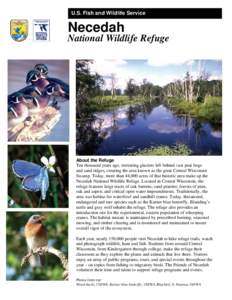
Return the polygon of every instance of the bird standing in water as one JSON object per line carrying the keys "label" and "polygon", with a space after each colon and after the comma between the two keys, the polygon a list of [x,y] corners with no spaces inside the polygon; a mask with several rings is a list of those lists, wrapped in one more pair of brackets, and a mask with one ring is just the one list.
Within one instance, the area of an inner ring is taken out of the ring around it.
{"label": "bird standing in water", "polygon": [[[44,216],[38,215],[32,215],[29,219],[25,226],[25,236],[29,251],[32,252],[42,247],[44,247],[48,245],[47,233],[46,229],[42,222],[45,218]],[[35,267],[36,265],[36,258],[33,254],[33,256],[31,256],[30,261],[31,266]],[[42,266],[45,264],[45,256],[41,255],[39,256],[40,262]]]}

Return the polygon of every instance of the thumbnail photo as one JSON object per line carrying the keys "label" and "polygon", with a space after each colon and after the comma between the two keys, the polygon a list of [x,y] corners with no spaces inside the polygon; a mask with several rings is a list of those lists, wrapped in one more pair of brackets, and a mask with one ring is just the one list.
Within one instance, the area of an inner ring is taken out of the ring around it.
{"label": "thumbnail photo", "polygon": [[69,192],[68,187],[68,179],[69,175],[68,164],[68,145],[8,145],[8,207],[11,208],[68,208],[68,196]]}
{"label": "thumbnail photo", "polygon": [[7,244],[6,267],[6,280],[68,280],[68,214],[64,212],[7,212],[6,221],[6,240]]}
{"label": "thumbnail photo", "polygon": [[24,142],[37,141],[69,141],[69,60],[8,60],[8,141]]}
{"label": "thumbnail photo", "polygon": [[77,155],[185,155],[222,155],[222,62],[218,60],[207,60],[167,61],[157,58],[158,59],[135,60],[76,60],[76,115],[77,119],[76,148]]}

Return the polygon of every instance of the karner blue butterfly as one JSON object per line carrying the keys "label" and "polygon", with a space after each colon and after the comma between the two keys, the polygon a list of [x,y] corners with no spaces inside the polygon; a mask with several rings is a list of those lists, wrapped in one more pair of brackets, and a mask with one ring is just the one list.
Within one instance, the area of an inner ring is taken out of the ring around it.
{"label": "karner blue butterfly", "polygon": [[53,167],[54,163],[55,165],[56,160],[55,156],[51,156],[48,161],[47,157],[42,156],[41,161],[44,165],[45,166],[40,166],[40,165],[30,162],[22,160],[14,160],[12,164],[12,169],[14,173],[17,177],[23,178],[22,183],[22,188],[28,191],[35,192],[36,192],[40,191],[42,200],[46,200],[46,194],[48,190],[49,186],[49,181],[48,170],[55,173],[55,169]]}

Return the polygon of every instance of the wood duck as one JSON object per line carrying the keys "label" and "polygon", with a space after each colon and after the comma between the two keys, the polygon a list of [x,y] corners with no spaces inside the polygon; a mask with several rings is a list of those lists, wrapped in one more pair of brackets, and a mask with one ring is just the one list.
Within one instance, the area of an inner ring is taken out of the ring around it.
{"label": "wood duck", "polygon": [[34,68],[34,70],[38,71],[40,74],[42,78],[46,79],[49,83],[49,84],[58,85],[59,85],[60,91],[61,92],[62,90],[63,96],[64,98],[68,100],[69,100],[69,85],[61,80],[57,78],[54,78],[48,77],[48,67],[44,64],[36,64]]}
{"label": "wood duck", "polygon": [[15,93],[14,97],[11,97],[11,101],[9,102],[8,103],[8,123],[10,126],[14,126],[22,122],[29,116],[29,111],[26,102],[25,103],[26,100],[23,94],[19,93]]}
{"label": "wood duck", "polygon": [[40,95],[41,94],[46,86],[49,85],[49,81],[45,78],[41,74],[40,72],[34,69],[28,72],[26,78],[26,83],[29,84],[30,84],[35,87],[35,89],[39,91]]}

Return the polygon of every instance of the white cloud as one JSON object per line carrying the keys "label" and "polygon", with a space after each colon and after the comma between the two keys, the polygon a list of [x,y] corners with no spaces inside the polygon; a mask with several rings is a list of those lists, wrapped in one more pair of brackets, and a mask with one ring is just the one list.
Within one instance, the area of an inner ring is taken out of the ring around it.
{"label": "white cloud", "polygon": [[115,87],[118,88],[124,89],[126,85],[126,79],[129,75],[127,71],[120,68],[128,63],[124,60],[114,59],[110,59],[108,60],[95,60],[93,64],[89,66],[92,73],[96,72],[101,75],[104,79],[105,80],[105,84],[104,89],[111,89],[111,77],[113,73],[116,80]]}
{"label": "white cloud", "polygon": [[187,60],[172,58],[160,58],[160,57],[156,59],[148,59],[147,64],[151,66],[162,67],[160,66],[174,65],[178,65],[183,64],[192,65],[194,62],[194,60]]}
{"label": "white cloud", "polygon": [[[123,90],[125,90],[127,85],[127,82],[132,78],[136,84],[141,84],[144,78],[148,79],[147,80],[155,85],[159,85],[161,86],[165,85],[170,82],[171,82],[181,78],[176,78],[173,74],[162,74],[158,72],[154,72],[153,74],[149,73],[145,75],[143,74],[133,72],[127,69],[118,68],[114,68],[114,69],[108,65],[101,66],[102,72],[98,71],[99,74],[102,75],[105,81],[104,89],[111,89],[111,77],[110,79],[112,72],[114,75],[116,80],[115,84],[115,88],[119,88]],[[105,69],[103,73],[103,68],[105,68]],[[182,78],[183,78],[185,74],[183,74]],[[96,69],[99,70],[98,66]]]}
{"label": "white cloud", "polygon": [[212,130],[211,135],[216,138],[221,138],[222,136],[222,132],[220,131],[213,131]]}
{"label": "white cloud", "polygon": [[[104,78],[105,82],[104,89],[111,89],[112,84],[111,79],[112,74],[114,74],[115,80],[115,88],[118,88],[122,90],[126,90],[127,83],[130,78],[134,79],[136,84],[141,84],[144,78],[155,85],[163,86],[167,84],[176,80],[184,78],[188,69],[193,79],[196,80],[201,72],[204,68],[205,62],[203,61],[189,60],[167,59],[162,58],[158,60],[152,59],[147,60],[146,64],[153,66],[157,66],[157,70],[155,67],[154,69],[148,68],[147,74],[144,67],[136,71],[128,66],[128,69],[127,66],[128,62],[125,60],[97,60],[90,66],[92,72],[97,72]],[[158,68],[167,65],[181,65],[185,64],[185,68],[180,68],[177,75],[176,71],[175,73],[171,72],[171,67],[169,71],[164,72]],[[219,78],[211,76],[210,80]]]}
{"label": "white cloud", "polygon": [[221,76],[213,75],[211,75],[208,80],[210,81],[213,80],[220,80],[223,78]]}
{"label": "white cloud", "polygon": [[175,133],[179,133],[183,131],[184,131],[185,127],[181,125],[176,124],[178,125],[170,124],[166,123],[165,120],[163,122],[162,120],[158,123],[152,123],[148,125],[148,128],[155,131],[159,133],[168,134]]}
{"label": "white cloud", "polygon": [[191,66],[195,63],[195,60],[189,60],[185,62],[186,65]]}
{"label": "white cloud", "polygon": [[127,64],[128,63],[124,60],[96,60],[90,67],[90,68],[92,72],[96,72],[102,75],[103,76],[108,76],[113,73],[117,73],[119,71],[118,68],[123,65]]}

